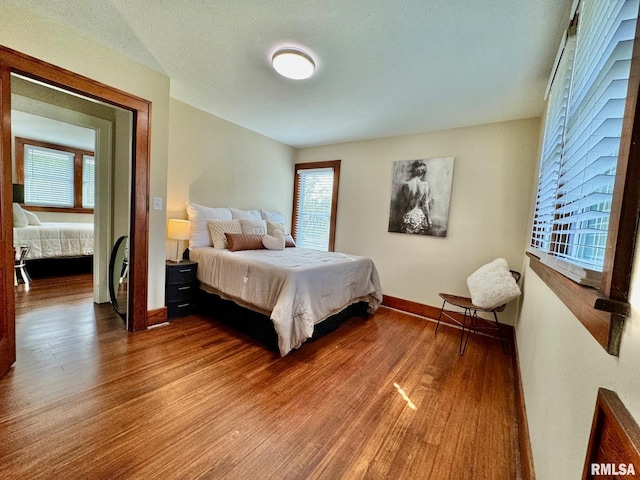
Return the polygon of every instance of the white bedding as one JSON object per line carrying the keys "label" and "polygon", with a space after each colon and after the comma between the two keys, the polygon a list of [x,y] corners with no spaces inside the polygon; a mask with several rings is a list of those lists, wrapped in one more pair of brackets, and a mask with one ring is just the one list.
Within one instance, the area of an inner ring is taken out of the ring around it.
{"label": "white bedding", "polygon": [[366,300],[370,314],[374,312],[383,300],[378,273],[372,260],[368,258],[331,252],[323,252],[299,248],[288,248],[282,251],[262,250],[232,251],[205,247],[191,249],[190,258],[198,263],[197,275],[203,288],[218,294],[243,306],[269,315],[277,333],[280,353],[284,356],[313,335],[314,325],[354,303]]}
{"label": "white bedding", "polygon": [[42,222],[41,226],[32,226],[13,228],[13,241],[15,247],[28,245],[30,249],[26,259],[33,259],[92,255],[94,246],[93,223]]}

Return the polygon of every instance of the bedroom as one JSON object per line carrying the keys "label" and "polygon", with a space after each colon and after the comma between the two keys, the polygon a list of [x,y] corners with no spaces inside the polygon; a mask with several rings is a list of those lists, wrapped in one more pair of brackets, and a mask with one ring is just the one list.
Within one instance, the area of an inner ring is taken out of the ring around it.
{"label": "bedroom", "polygon": [[[638,386],[633,369],[640,345],[635,313],[625,331],[619,360],[606,355],[547,287],[528,268],[524,254],[531,207],[541,125],[539,116],[518,120],[310,148],[296,149],[238,126],[172,97],[172,87],[167,77],[89,40],[78,41],[74,34],[11,4],[6,4],[4,18],[13,20],[0,35],[2,44],[152,100],[153,106],[152,164],[149,196],[166,198],[166,211],[149,211],[149,278],[164,279],[165,219],[184,217],[183,205],[186,198],[212,205],[224,204],[244,208],[261,207],[290,213],[293,182],[292,163],[340,158],[343,164],[336,250],[353,251],[374,257],[384,279],[385,294],[429,305],[438,305],[437,291],[459,291],[474,267],[501,254],[525,274],[525,298],[516,332],[520,351],[536,470],[542,479],[544,472],[574,470],[583,460],[597,386],[605,385],[619,392],[628,407],[639,417]],[[448,240],[424,242],[424,238],[400,238],[386,232],[392,163],[396,160],[450,155],[456,158],[450,226],[452,231],[481,233],[452,235]],[[148,310],[159,309],[164,303],[163,281],[154,281],[149,284]],[[17,25],[23,25],[27,18],[57,42],[25,35]],[[550,399],[541,379],[550,379],[554,395]],[[547,433],[548,424],[555,426],[552,435]],[[100,62],[85,61],[99,55]],[[121,76],[126,71],[138,79]],[[517,312],[511,309],[511,324]],[[590,365],[586,374],[580,366]],[[182,168],[188,159],[189,169]]]}

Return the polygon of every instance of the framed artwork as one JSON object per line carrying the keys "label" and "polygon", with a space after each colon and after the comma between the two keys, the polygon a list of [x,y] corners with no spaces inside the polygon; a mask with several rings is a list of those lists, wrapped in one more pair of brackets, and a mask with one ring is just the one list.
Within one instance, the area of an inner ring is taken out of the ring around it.
{"label": "framed artwork", "polygon": [[394,162],[388,232],[446,237],[447,231],[453,172],[454,157],[436,158],[399,161]]}

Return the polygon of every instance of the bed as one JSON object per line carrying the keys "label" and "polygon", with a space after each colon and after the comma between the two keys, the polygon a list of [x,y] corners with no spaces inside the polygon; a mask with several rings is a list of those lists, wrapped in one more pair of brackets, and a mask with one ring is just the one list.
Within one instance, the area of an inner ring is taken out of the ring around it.
{"label": "bed", "polygon": [[28,246],[29,250],[25,260],[80,257],[93,255],[94,245],[93,223],[43,222],[39,225],[31,225],[13,228],[13,241],[15,247]]}
{"label": "bed", "polygon": [[376,267],[371,259],[359,256],[297,248],[286,248],[282,250],[263,249],[234,251],[210,247],[196,247],[190,249],[189,257],[198,263],[197,276],[202,290],[269,317],[276,332],[279,352],[283,356],[302,345],[307,339],[312,338],[317,325],[353,305],[364,302],[369,313],[373,313],[382,301],[381,287]]}

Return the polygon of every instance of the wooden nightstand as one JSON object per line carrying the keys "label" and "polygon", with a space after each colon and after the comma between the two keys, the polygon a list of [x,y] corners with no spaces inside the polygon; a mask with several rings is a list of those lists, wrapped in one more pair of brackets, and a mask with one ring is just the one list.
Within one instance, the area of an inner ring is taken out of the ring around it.
{"label": "wooden nightstand", "polygon": [[165,300],[167,308],[167,318],[179,318],[194,313],[197,283],[196,273],[198,263],[186,260],[179,263],[171,261],[166,262]]}

